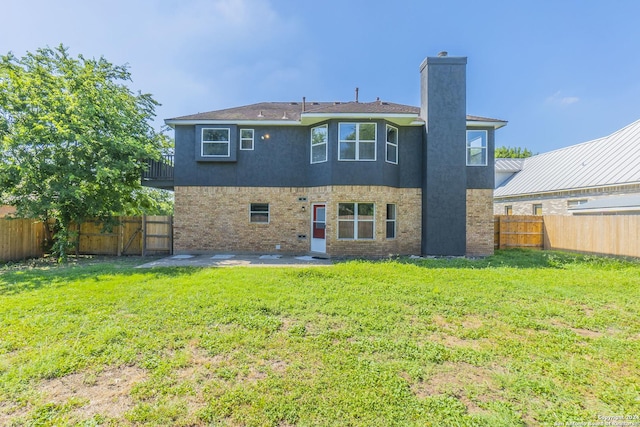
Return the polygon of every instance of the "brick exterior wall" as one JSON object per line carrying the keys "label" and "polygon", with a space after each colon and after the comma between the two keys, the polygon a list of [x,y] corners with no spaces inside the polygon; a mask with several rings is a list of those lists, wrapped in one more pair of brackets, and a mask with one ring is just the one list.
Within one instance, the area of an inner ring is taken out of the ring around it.
{"label": "brick exterior wall", "polygon": [[466,195],[467,220],[466,221],[466,252],[468,256],[488,256],[494,254],[494,229],[493,206],[493,190],[489,189],[468,189]]}
{"label": "brick exterior wall", "polygon": [[[330,256],[379,256],[420,254],[421,225],[422,213],[421,189],[371,186],[280,187],[178,187],[175,190],[174,234],[174,249],[176,253],[197,253],[250,252],[302,254],[310,252],[311,236],[311,208],[313,203],[326,203],[326,251]],[[337,235],[338,202],[375,203],[375,240],[338,240]],[[250,223],[250,203],[270,203],[270,222],[266,224]],[[386,239],[386,204],[396,204],[397,214],[396,239]]]}
{"label": "brick exterior wall", "polygon": [[542,204],[542,211],[543,215],[573,215],[568,209],[568,202],[575,200],[585,200],[589,201],[602,199],[613,196],[635,195],[640,194],[640,183],[635,185],[619,186],[568,191],[542,195],[518,197],[499,199],[494,202],[494,214],[499,215],[505,215],[505,206],[512,206],[512,215],[533,215],[533,204]]}

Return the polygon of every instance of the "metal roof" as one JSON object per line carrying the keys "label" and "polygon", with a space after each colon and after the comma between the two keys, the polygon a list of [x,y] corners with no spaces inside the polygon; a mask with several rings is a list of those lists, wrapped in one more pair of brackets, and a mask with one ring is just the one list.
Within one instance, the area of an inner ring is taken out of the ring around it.
{"label": "metal roof", "polygon": [[640,119],[606,137],[526,158],[522,164],[522,170],[494,190],[494,198],[505,197],[617,185],[640,183]]}
{"label": "metal roof", "polygon": [[582,213],[599,212],[618,212],[625,211],[640,210],[640,195],[626,195],[628,196],[610,197],[594,200],[569,208],[569,211],[576,213],[578,212]]}
{"label": "metal roof", "polygon": [[524,159],[520,158],[495,158],[495,172],[518,172],[522,170]]}

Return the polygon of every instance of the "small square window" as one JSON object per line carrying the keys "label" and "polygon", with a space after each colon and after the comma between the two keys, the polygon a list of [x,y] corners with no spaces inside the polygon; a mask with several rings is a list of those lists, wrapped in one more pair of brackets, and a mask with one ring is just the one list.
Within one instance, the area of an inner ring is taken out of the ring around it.
{"label": "small square window", "polygon": [[504,214],[507,215],[512,215],[513,213],[512,206],[510,205],[506,205],[504,209]]}
{"label": "small square window", "polygon": [[542,204],[533,204],[532,209],[533,207],[532,211],[533,215],[540,216],[542,215]]}
{"label": "small square window", "polygon": [[269,223],[269,218],[270,214],[269,205],[268,203],[251,203],[250,208],[250,223]]}
{"label": "small square window", "polygon": [[240,149],[243,150],[253,150],[254,148],[254,130],[252,129],[242,129],[241,132],[241,136]]}

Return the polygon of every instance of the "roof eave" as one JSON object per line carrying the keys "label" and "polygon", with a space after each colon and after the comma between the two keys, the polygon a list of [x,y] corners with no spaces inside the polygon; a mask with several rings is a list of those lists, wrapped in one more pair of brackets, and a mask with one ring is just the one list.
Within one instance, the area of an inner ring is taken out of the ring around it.
{"label": "roof eave", "polygon": [[166,119],[164,123],[173,128],[176,125],[223,125],[234,124],[244,126],[274,126],[297,125],[301,124],[299,120],[218,120],[212,120],[176,119]]}
{"label": "roof eave", "polygon": [[508,122],[504,121],[483,121],[471,120],[467,120],[467,127],[470,128],[485,128],[489,127],[494,129],[495,130],[496,130],[503,127],[507,125]]}

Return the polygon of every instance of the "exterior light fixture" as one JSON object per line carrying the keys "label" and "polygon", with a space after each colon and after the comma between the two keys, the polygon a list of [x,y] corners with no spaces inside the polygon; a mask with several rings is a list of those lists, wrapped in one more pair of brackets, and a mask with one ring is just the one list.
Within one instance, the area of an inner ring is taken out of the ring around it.
{"label": "exterior light fixture", "polygon": [[261,138],[263,140],[268,140],[270,139],[270,135],[268,133],[264,134]]}

